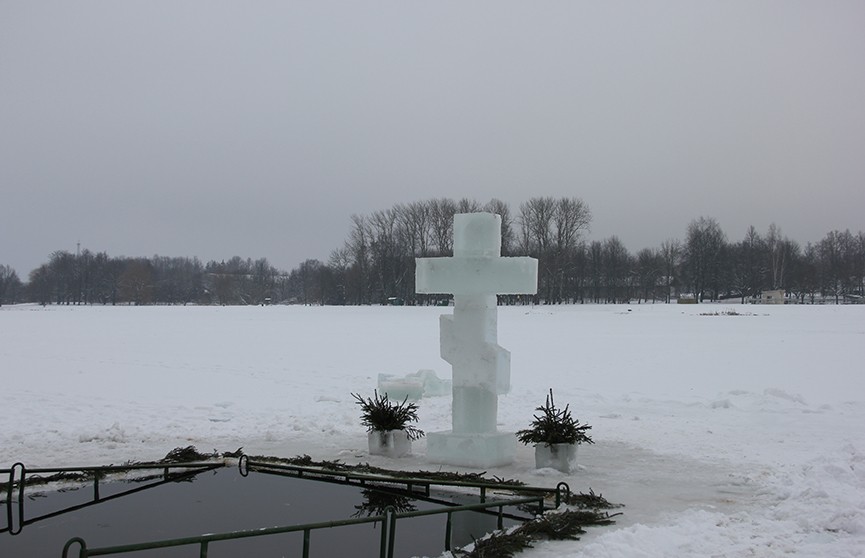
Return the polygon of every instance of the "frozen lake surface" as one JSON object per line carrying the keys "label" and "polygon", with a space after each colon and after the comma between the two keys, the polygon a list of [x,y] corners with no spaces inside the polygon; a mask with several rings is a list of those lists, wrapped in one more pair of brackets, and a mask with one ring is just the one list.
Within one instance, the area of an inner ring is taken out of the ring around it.
{"label": "frozen lake surface", "polygon": [[[574,490],[600,492],[610,500],[628,505],[615,527],[595,528],[578,543],[541,543],[523,555],[529,558],[560,556],[862,556],[865,550],[865,306],[642,305],[500,307],[498,342],[512,353],[512,391],[499,399],[499,430],[525,429],[549,388],[554,388],[557,404],[570,404],[575,417],[591,424],[596,445],[579,447],[580,470],[569,476],[533,468],[533,449],[519,446],[515,463],[487,473],[543,486],[566,480]],[[414,443],[414,456],[394,461],[370,456],[351,392],[371,395],[379,373],[402,375],[429,368],[448,378],[451,370],[438,356],[438,315],[453,309],[425,307],[45,307],[24,305],[0,308],[0,379],[5,387],[0,442],[0,469],[21,461],[29,466],[88,465],[159,459],[175,447],[195,445],[202,451],[230,451],[242,446],[248,454],[301,455],[410,470],[440,468],[425,462],[425,440]],[[420,400],[420,429],[434,431],[450,428],[450,398],[436,397]]]}

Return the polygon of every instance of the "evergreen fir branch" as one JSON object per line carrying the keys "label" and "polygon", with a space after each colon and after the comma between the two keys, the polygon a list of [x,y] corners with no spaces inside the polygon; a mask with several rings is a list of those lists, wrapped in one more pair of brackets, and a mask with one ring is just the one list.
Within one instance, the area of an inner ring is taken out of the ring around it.
{"label": "evergreen fir branch", "polygon": [[361,408],[361,424],[366,427],[368,432],[399,430],[405,431],[410,440],[417,440],[425,435],[423,431],[410,424],[419,421],[417,413],[419,407],[414,403],[409,403],[406,398],[400,403],[395,403],[390,401],[387,394],[379,395],[375,389],[373,398],[362,398],[359,394],[350,393]]}
{"label": "evergreen fir branch", "polygon": [[581,424],[573,418],[567,404],[564,409],[560,409],[555,406],[552,389],[550,389],[544,405],[535,409],[542,414],[535,414],[529,429],[519,430],[516,434],[520,442],[524,444],[541,444],[548,445],[564,443],[568,444],[595,443],[587,433],[592,427],[587,424]]}

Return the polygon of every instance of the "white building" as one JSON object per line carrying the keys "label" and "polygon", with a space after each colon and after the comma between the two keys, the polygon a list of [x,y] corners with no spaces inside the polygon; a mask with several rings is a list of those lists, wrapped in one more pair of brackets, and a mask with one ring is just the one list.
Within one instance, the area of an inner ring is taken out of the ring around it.
{"label": "white building", "polygon": [[785,291],[782,289],[776,289],[774,290],[767,290],[762,292],[757,302],[760,304],[785,304]]}

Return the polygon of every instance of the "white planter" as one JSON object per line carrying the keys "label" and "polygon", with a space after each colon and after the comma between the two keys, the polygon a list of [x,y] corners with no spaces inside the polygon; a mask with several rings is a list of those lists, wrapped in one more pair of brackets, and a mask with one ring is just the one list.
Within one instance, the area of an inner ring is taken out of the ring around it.
{"label": "white planter", "polygon": [[553,444],[551,445],[539,444],[535,446],[535,454],[536,468],[552,468],[560,471],[564,473],[569,474],[575,470],[577,466],[576,458],[577,454],[577,444]]}
{"label": "white planter", "polygon": [[396,458],[405,456],[411,454],[411,442],[405,430],[396,430],[394,431],[372,431],[368,433],[368,437],[369,451],[370,455],[382,455],[387,457]]}

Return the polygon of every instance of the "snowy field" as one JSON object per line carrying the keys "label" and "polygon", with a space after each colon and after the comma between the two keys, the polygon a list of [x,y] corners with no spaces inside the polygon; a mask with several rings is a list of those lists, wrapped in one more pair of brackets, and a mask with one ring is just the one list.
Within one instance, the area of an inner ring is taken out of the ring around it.
{"label": "snowy field", "polygon": [[[499,308],[499,343],[512,352],[512,393],[500,399],[500,430],[524,429],[551,386],[560,405],[570,404],[576,418],[593,425],[595,445],[579,447],[580,471],[570,476],[533,469],[533,449],[519,446],[516,463],[487,473],[552,487],[561,479],[578,491],[591,489],[627,506],[614,527],[594,528],[579,542],[537,544],[525,557],[865,556],[865,307],[690,305],[632,305]],[[427,367],[448,378],[451,370],[438,358],[438,315],[453,309],[396,307],[46,307],[25,305],[0,308],[0,377],[3,387],[0,469],[21,460],[28,466],[91,465],[158,459],[175,447],[193,444],[203,451],[244,449],[247,453],[332,459],[405,469],[438,469],[425,462],[425,441],[415,442],[414,456],[396,461],[370,457],[351,392],[372,395],[378,373],[404,375]],[[436,397],[420,401],[421,428],[427,431],[450,429],[449,397]],[[741,315],[722,315],[732,308]]]}

